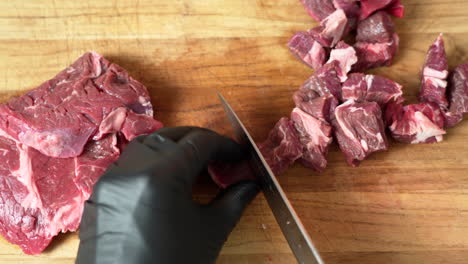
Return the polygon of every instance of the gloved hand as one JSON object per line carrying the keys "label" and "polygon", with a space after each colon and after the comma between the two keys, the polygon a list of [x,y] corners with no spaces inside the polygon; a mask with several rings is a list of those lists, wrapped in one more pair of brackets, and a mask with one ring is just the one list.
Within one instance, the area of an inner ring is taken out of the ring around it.
{"label": "gloved hand", "polygon": [[192,202],[192,186],[197,177],[207,166],[209,161],[239,161],[245,156],[240,146],[236,142],[207,129],[188,127],[164,128],[151,135],[138,137],[129,144],[117,162],[111,165],[95,186],[92,196],[86,203],[80,229],[80,245],[76,264],[141,264],[152,263],[156,264],[177,263],[191,264],[196,263],[214,263],[225,241],[239,219],[245,207],[257,195],[258,187],[254,182],[244,182],[231,186],[215,198],[210,204],[202,205]]}

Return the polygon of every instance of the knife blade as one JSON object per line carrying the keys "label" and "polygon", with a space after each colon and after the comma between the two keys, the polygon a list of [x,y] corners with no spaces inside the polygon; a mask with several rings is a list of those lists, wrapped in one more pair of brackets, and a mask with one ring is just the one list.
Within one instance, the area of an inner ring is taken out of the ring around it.
{"label": "knife blade", "polygon": [[249,148],[249,160],[254,171],[260,182],[261,188],[272,211],[289,245],[299,264],[323,264],[323,261],[299,218],[269,166],[266,162],[252,138],[232,108],[223,96],[217,92],[219,98],[236,136],[239,143],[244,144]]}

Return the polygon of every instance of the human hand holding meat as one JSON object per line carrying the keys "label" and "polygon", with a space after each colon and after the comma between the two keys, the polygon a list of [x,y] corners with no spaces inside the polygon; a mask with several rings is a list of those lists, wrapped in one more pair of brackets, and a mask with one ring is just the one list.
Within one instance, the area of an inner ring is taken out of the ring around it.
{"label": "human hand holding meat", "polygon": [[230,186],[214,199],[210,204],[204,205],[198,204],[192,200],[192,186],[197,177],[211,161],[231,162],[243,160],[244,155],[241,146],[232,140],[206,129],[189,127],[162,128],[151,135],[137,137],[132,141],[121,155],[118,161],[111,165],[95,186],[92,196],[86,203],[80,229],[80,246],[76,264],[110,263],[211,263],[215,261],[223,244],[239,219],[245,207],[257,195],[258,187],[254,182],[246,181]]}

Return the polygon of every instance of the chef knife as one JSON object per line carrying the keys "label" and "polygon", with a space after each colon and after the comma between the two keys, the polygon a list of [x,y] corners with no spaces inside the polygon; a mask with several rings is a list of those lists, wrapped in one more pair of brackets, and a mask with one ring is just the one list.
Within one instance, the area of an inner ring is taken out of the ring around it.
{"label": "chef knife", "polygon": [[217,92],[219,99],[220,99],[226,114],[234,130],[236,136],[239,143],[244,144],[249,148],[249,160],[256,176],[259,180],[263,193],[285,237],[297,260],[301,264],[322,264],[324,263],[292,206],[278,182],[269,166],[266,162],[250,135],[232,108],[221,94]]}

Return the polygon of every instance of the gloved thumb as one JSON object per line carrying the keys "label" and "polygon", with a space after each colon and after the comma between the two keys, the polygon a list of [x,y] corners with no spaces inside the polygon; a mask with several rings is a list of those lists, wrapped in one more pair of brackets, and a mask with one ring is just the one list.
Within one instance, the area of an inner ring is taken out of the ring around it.
{"label": "gloved thumb", "polygon": [[255,197],[259,191],[259,185],[253,181],[244,181],[239,183],[232,185],[226,189],[213,201],[212,205],[215,209],[221,216],[223,221],[232,229],[241,217],[242,213],[246,207]]}

